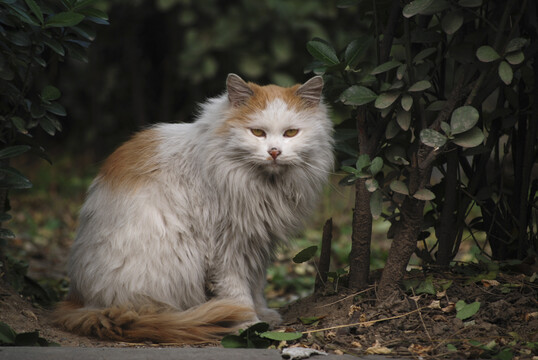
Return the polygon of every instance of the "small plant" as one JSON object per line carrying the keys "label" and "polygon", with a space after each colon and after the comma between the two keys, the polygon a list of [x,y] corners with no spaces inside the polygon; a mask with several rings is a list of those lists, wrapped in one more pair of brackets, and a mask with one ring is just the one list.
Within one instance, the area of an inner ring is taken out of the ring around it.
{"label": "small plant", "polygon": [[269,331],[269,324],[262,322],[253,325],[244,330],[240,330],[238,335],[228,335],[223,338],[221,342],[222,346],[226,348],[267,348],[275,342],[296,340],[302,337],[302,333],[298,332],[287,332]]}
{"label": "small plant", "polygon": [[39,332],[37,331],[32,332],[16,333],[10,326],[3,322],[0,322],[0,345],[3,346],[59,346],[57,343],[47,341],[47,340],[39,336]]}

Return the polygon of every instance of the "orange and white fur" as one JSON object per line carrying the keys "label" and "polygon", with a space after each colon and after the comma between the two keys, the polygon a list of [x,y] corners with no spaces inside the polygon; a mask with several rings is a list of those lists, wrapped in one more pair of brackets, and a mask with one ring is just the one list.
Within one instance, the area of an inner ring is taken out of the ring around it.
{"label": "orange and white fur", "polygon": [[204,103],[196,121],[191,124],[160,124],[138,133],[109,157],[91,186],[80,214],[80,224],[68,264],[71,286],[68,296],[55,312],[56,322],[69,331],[113,340],[188,343],[212,340],[245,324],[260,321],[278,324],[281,318],[277,312],[268,308],[263,294],[266,267],[277,245],[299,230],[305,217],[310,213],[332,166],[332,125],[321,97],[323,82],[321,77],[314,77],[304,84],[286,88],[273,85],[263,86],[244,82],[238,75],[230,74],[227,79],[227,92]]}

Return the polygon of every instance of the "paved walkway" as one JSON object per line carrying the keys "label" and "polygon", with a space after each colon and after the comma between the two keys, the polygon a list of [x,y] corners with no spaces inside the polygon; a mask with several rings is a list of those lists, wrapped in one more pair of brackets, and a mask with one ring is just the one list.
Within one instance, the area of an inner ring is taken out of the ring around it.
{"label": "paved walkway", "polygon": [[[238,349],[210,348],[93,348],[67,347],[0,347],[0,359],[19,360],[61,360],[65,359],[82,360],[92,360],[96,359],[105,360],[218,360],[224,359],[243,360],[282,360],[279,350]],[[359,358],[348,355],[339,355],[329,354],[328,356],[316,355],[309,358],[309,360],[353,360]],[[366,356],[359,359],[380,360],[388,360],[388,358],[377,356]]]}

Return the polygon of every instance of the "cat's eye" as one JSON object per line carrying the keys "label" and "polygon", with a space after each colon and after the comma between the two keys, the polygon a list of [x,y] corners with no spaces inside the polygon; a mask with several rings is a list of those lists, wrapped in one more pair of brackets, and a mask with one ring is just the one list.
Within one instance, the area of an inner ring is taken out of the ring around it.
{"label": "cat's eye", "polygon": [[284,132],[284,137],[292,137],[296,136],[299,131],[298,129],[289,129]]}
{"label": "cat's eye", "polygon": [[266,135],[265,131],[261,129],[253,129],[255,128],[251,129],[252,134],[256,136],[257,137],[265,137]]}

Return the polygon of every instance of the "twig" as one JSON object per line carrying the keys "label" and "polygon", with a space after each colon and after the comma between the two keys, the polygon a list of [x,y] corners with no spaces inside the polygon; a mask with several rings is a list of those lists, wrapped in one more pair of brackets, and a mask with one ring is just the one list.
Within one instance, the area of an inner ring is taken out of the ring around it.
{"label": "twig", "polygon": [[357,292],[350,295],[346,296],[343,298],[334,302],[316,307],[316,308],[320,308],[333,305],[337,303],[341,302],[351,297],[353,297],[362,293],[368,292],[369,291],[375,287],[373,286],[372,286],[368,288]]}
{"label": "twig", "polygon": [[424,328],[426,334],[429,340],[433,347],[433,341],[428,331],[424,321],[419,307],[418,306],[418,301],[416,300],[416,296],[413,288],[411,288],[414,297],[413,299],[417,307],[419,317]]}
{"label": "twig", "polygon": [[301,333],[303,334],[307,334],[324,331],[342,328],[355,326],[366,325],[371,325],[376,323],[400,318],[405,317],[413,313],[417,312],[426,307],[421,307],[423,308],[418,308],[407,313],[400,315],[385,318],[381,319],[367,321],[349,324],[340,325],[321,329],[311,330],[303,332]]}
{"label": "twig", "polygon": [[332,237],[332,231],[333,227],[332,218],[331,218],[326,221],[323,227],[321,250],[320,256],[318,264],[318,273],[316,277],[315,286],[315,291],[319,290],[323,286],[324,286],[327,280],[327,274],[329,270],[330,264],[331,249]]}

